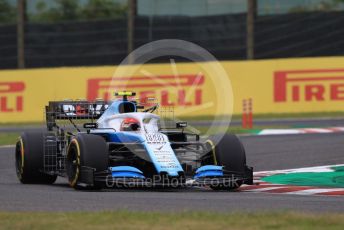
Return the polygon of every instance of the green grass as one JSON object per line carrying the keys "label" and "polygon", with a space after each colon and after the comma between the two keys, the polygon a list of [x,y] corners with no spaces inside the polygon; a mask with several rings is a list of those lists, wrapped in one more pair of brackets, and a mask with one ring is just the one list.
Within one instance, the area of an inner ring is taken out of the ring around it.
{"label": "green grass", "polygon": [[[280,113],[258,114],[254,114],[254,118],[257,119],[284,119],[291,118],[300,119],[305,118],[303,119],[310,118],[344,118],[344,112],[342,111],[337,111],[335,112],[322,112],[294,113]],[[45,122],[43,121],[39,121],[41,122],[25,122],[5,123],[1,123],[0,121],[0,127],[17,126],[21,127],[24,126],[44,126]],[[192,117],[178,117],[179,120],[192,121],[210,120],[219,119],[223,119],[224,117],[222,116],[194,116]],[[233,121],[234,120],[241,120],[241,116],[240,114],[236,114],[232,116]],[[229,116],[224,116],[226,120]]]}
{"label": "green grass", "polygon": [[[318,118],[344,118],[344,112],[338,112],[327,112],[305,113],[294,113],[272,114],[255,114],[253,119],[282,119],[293,118],[297,119]],[[243,129],[240,127],[230,127],[228,130],[220,127],[215,129],[210,130],[209,134],[214,134],[220,132],[230,132],[236,134],[256,133],[258,130],[270,128],[276,129],[279,128],[291,128],[287,126],[255,126],[252,130],[247,129]],[[5,145],[14,144],[17,138],[18,133],[0,133],[0,145]],[[4,126],[8,127],[15,126],[19,127],[30,126],[42,126],[45,124],[42,122],[26,122],[21,123],[0,123],[0,127],[4,127]],[[178,117],[179,120],[191,121],[198,120],[210,120],[217,119],[215,120],[223,119],[223,117],[205,116],[199,116],[197,117]],[[194,127],[199,130],[201,134],[207,132],[208,127]],[[234,120],[241,120],[241,115],[235,115],[231,118]]]}
{"label": "green grass", "polygon": [[[318,118],[344,118],[344,112],[340,111],[336,111],[338,112],[318,112],[298,113],[277,113],[257,114],[253,114],[254,118],[257,119],[264,119],[268,120],[271,119],[289,119],[287,118],[294,119],[292,118],[297,119]],[[181,120],[207,120],[220,119],[224,117],[222,116],[198,116],[196,117],[177,117]],[[236,114],[232,116],[233,121],[234,120],[241,120],[242,115],[238,114]]]}
{"label": "green grass", "polygon": [[[279,113],[273,114],[275,113],[267,114],[257,114],[253,116],[257,119],[274,119],[293,118],[297,119],[302,118],[340,118],[344,117],[344,112],[342,111],[338,111],[336,112],[318,112],[298,113],[283,113],[277,114]],[[234,115],[233,118],[237,118],[241,119],[241,116]]]}
{"label": "green grass", "polygon": [[275,125],[260,125],[262,126],[256,125],[258,126],[255,126],[251,129],[245,129],[241,127],[232,127],[232,126],[228,128],[219,126],[216,126],[211,128],[204,126],[194,126],[191,128],[186,128],[186,130],[191,131],[202,134],[209,134],[211,135],[219,133],[224,133],[243,134],[254,134],[258,132],[263,129],[280,129],[293,128],[289,126]]}
{"label": "green grass", "polygon": [[14,145],[18,139],[18,138],[20,134],[18,133],[0,133],[0,146],[3,145]]}
{"label": "green grass", "polygon": [[46,124],[43,121],[41,122],[15,122],[1,123],[0,121],[0,127],[16,127],[33,126],[43,126]]}
{"label": "green grass", "polygon": [[109,211],[107,212],[94,212],[46,213],[28,213],[0,212],[0,229],[44,230],[47,229],[51,230],[60,229],[76,230],[119,229],[124,230],[128,229],[141,230],[145,229],[149,230],[160,229],[170,230],[177,229],[177,230],[184,229],[211,230],[218,229],[279,229],[343,229],[344,225],[344,214],[310,214],[286,212],[274,213],[237,213],[233,214],[227,213],[197,212],[183,212],[175,213],[147,212]]}
{"label": "green grass", "polygon": [[[223,133],[227,132],[235,134],[254,134],[258,132],[258,131],[262,129],[273,128],[275,129],[280,128],[289,128],[286,126],[254,126],[253,129],[244,129],[240,127],[231,127],[228,129],[218,126],[214,128],[209,129],[209,127],[205,127],[204,126],[200,127],[192,127],[199,131],[201,135],[204,134],[208,134],[210,135],[219,133]],[[0,133],[0,146],[7,145],[14,145],[18,139],[20,133],[15,132],[13,132],[8,133]],[[194,129],[190,130],[193,131]]]}

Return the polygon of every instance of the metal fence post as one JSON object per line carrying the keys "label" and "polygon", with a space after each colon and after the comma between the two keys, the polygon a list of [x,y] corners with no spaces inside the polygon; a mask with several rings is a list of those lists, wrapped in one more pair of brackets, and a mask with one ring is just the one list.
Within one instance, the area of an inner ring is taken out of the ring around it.
{"label": "metal fence post", "polygon": [[25,48],[25,31],[26,11],[26,0],[17,0],[17,62],[18,68],[25,68],[25,54],[24,50]]}
{"label": "metal fence post", "polygon": [[131,53],[134,49],[134,35],[135,23],[135,19],[137,8],[137,1],[135,0],[128,0],[128,10],[127,31],[128,43],[127,50],[129,57],[128,55],[128,60],[129,64],[133,64],[133,58]]}
{"label": "metal fence post", "polygon": [[254,26],[257,9],[257,0],[247,0],[247,20],[246,24],[247,30],[247,37],[246,41],[247,49],[247,59],[254,59]]}

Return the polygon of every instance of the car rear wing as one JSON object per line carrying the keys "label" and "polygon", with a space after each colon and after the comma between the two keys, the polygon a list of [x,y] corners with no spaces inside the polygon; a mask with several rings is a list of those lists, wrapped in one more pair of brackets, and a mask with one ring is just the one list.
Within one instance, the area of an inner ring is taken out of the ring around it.
{"label": "car rear wing", "polygon": [[81,120],[83,119],[88,120],[92,120],[97,119],[105,112],[109,105],[107,101],[99,100],[92,102],[79,100],[75,101],[71,100],[66,100],[62,101],[50,101],[48,105],[45,108],[45,113],[47,126],[48,130],[52,131],[52,128],[56,126],[56,120]]}

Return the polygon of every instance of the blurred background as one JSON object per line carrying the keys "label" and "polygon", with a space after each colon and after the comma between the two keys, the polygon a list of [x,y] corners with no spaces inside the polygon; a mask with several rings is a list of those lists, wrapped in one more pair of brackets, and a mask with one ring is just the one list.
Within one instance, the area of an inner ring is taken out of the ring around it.
{"label": "blurred background", "polygon": [[[184,0],[28,0],[0,0],[0,69],[47,67],[112,65],[120,63],[133,49],[149,42],[166,38],[183,39],[197,44],[207,49],[217,58],[221,60],[267,59],[276,58],[327,56],[344,55],[344,27],[344,0]],[[164,62],[170,60],[160,57],[152,62]]]}

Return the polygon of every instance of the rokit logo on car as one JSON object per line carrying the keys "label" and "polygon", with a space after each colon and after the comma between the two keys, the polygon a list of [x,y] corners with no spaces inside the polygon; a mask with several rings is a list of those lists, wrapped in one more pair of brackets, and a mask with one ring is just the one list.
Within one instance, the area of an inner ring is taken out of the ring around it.
{"label": "rokit logo on car", "polygon": [[152,144],[162,144],[166,143],[166,141],[163,135],[158,133],[149,133],[145,134],[145,136],[147,143]]}
{"label": "rokit logo on car", "polygon": [[0,112],[4,113],[19,112],[23,112],[23,93],[25,89],[25,83],[23,82],[0,82]]}

